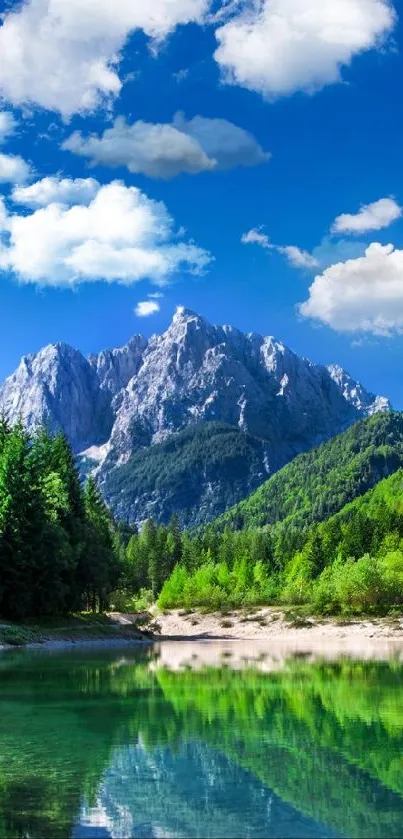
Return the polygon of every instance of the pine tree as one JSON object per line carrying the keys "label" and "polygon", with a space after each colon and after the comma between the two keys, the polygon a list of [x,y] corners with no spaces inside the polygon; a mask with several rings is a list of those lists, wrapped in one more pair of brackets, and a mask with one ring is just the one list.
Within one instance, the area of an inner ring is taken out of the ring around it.
{"label": "pine tree", "polygon": [[152,519],[148,519],[145,523],[141,535],[141,543],[147,557],[148,567],[148,580],[153,596],[156,597],[159,592],[161,585],[161,578],[160,559],[158,541],[158,531],[156,526]]}
{"label": "pine tree", "polygon": [[93,611],[99,610],[104,611],[107,607],[109,594],[116,588],[121,572],[115,549],[113,528],[110,514],[93,478],[89,478],[86,485],[84,495],[84,502],[86,517],[86,529],[85,552],[86,557],[84,586],[87,596],[87,601]]}
{"label": "pine tree", "polygon": [[41,492],[32,462],[29,437],[19,423],[3,440],[3,448],[0,460],[0,544],[1,612],[4,616],[12,618],[22,618],[34,612],[35,592],[39,584],[38,577],[38,562],[41,556],[42,539],[46,523],[46,514]]}

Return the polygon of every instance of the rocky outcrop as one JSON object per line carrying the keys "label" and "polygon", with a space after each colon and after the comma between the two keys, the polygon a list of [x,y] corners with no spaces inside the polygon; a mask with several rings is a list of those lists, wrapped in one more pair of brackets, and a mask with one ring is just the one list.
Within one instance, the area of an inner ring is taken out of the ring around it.
{"label": "rocky outcrop", "polygon": [[[137,335],[123,348],[104,351],[87,359],[66,344],[51,345],[34,355],[23,358],[18,369],[0,388],[0,408],[14,421],[20,418],[31,428],[43,422],[53,430],[61,429],[67,434],[76,452],[86,450],[85,469],[94,462],[102,486],[112,471],[129,462],[131,457],[179,432],[202,423],[217,422],[236,428],[264,444],[264,460],[256,477],[248,471],[248,486],[277,470],[294,456],[340,432],[357,420],[390,407],[388,400],[369,393],[340,367],[316,365],[298,356],[274,338],[244,333],[230,326],[213,326],[202,317],[184,308],[179,308],[166,332],[149,340]],[[148,501],[133,504],[136,519],[141,517],[140,505],[149,510]],[[118,512],[127,518],[133,517],[131,509],[122,510],[121,498]],[[241,482],[237,491],[244,492]],[[215,503],[209,505],[210,515]]]}
{"label": "rocky outcrop", "polygon": [[114,419],[109,395],[100,388],[97,374],[82,354],[68,345],[61,343],[45,347],[35,355],[24,356],[14,374],[8,378],[0,388],[0,408],[13,423],[20,419],[31,430],[44,423],[52,432],[61,430],[66,434],[76,451],[95,443],[100,443],[109,437]]}

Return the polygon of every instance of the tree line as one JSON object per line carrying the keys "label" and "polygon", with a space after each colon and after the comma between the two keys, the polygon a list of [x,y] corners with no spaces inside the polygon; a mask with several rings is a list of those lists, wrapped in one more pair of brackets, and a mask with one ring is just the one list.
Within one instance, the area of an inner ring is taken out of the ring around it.
{"label": "tree line", "polygon": [[102,610],[106,608],[110,593],[118,584],[121,572],[122,542],[117,529],[94,481],[90,477],[84,488],[81,484],[72,451],[63,434],[52,436],[43,428],[30,435],[20,423],[12,427],[3,416],[0,420],[0,615],[10,619],[23,619],[30,616],[52,615],[81,610]]}
{"label": "tree line", "polygon": [[203,606],[215,609],[266,603],[312,604],[319,612],[378,608],[403,603],[403,474],[401,469],[325,521],[293,528],[292,522],[279,529],[278,524],[236,530],[236,522],[218,522],[197,531],[183,531],[175,515],[168,525],[157,525],[151,518],[139,529],[115,523],[93,478],[82,484],[71,448],[62,433],[52,437],[44,428],[31,435],[19,424],[13,427],[0,417],[0,615],[11,620],[85,610],[104,611],[109,607],[133,610],[157,601],[162,608]]}
{"label": "tree line", "polygon": [[[205,606],[221,608],[263,603],[307,604],[322,613],[376,611],[403,604],[403,470],[399,470],[364,495],[347,505],[337,514],[325,521],[305,529],[301,546],[290,551],[284,543],[284,534],[276,534],[276,529],[265,528],[239,532],[226,529],[220,533],[212,528],[194,539],[186,535],[184,543],[187,547],[180,563],[165,582],[158,600],[162,608]],[[193,560],[198,552],[198,561]]]}

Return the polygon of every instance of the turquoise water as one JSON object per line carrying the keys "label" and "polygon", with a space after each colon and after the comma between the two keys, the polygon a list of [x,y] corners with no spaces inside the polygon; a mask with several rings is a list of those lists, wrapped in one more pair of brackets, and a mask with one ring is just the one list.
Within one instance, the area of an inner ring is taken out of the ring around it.
{"label": "turquoise water", "polygon": [[401,837],[403,833],[403,670],[399,662],[311,661],[301,656],[273,665],[264,655],[259,665],[218,655],[206,667],[198,649],[188,644],[185,668],[177,646],[163,648],[143,647],[84,652],[17,652],[0,657],[0,839],[89,839],[93,837],[251,837]]}

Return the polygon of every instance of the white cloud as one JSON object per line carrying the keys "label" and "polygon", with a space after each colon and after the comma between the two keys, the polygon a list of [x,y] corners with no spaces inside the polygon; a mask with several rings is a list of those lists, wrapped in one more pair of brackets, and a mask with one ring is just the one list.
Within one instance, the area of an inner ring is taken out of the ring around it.
{"label": "white cloud", "polygon": [[137,304],[135,310],[135,314],[139,317],[146,317],[156,313],[160,310],[160,305],[158,302],[151,300],[142,301]]}
{"label": "white cloud", "polygon": [[343,214],[337,217],[332,226],[332,233],[350,233],[359,234],[374,230],[382,229],[387,227],[393,222],[402,216],[402,209],[393,198],[383,198],[375,202],[363,206],[357,214]]}
{"label": "white cloud", "polygon": [[292,266],[300,268],[311,268],[318,267],[318,262],[316,258],[307,251],[295,246],[279,246],[275,248],[280,254],[284,255]]}
{"label": "white cloud", "polygon": [[177,242],[173,222],[164,204],[150,199],[136,187],[128,188],[116,181],[102,187],[88,206],[76,205],[71,207],[58,203],[52,203],[27,215],[9,214],[5,222],[9,240],[1,252],[0,264],[2,268],[13,272],[21,282],[52,286],[74,286],[79,283],[100,280],[130,284],[145,278],[163,286],[174,273],[181,269],[200,274],[211,260],[211,255],[191,242]]}
{"label": "white cloud", "polygon": [[17,155],[9,155],[0,153],[0,183],[24,183],[28,180],[32,173],[29,164],[24,161],[23,158]]}
{"label": "white cloud", "polygon": [[[7,220],[8,222],[7,210],[5,204],[4,198],[0,195],[0,233],[7,231]],[[1,239],[0,241],[0,249],[1,247]],[[0,252],[1,254],[1,249]]]}
{"label": "white cloud", "polygon": [[162,299],[164,296],[164,294],[160,292],[156,292],[152,293],[149,293],[148,296],[151,299]]}
{"label": "white cloud", "polygon": [[336,330],[347,332],[363,331],[381,335],[388,335],[394,331],[403,332],[403,250],[395,249],[393,245],[382,246],[378,243],[373,243],[365,250],[365,255],[359,258],[335,264],[328,268],[320,275],[316,276],[309,290],[309,299],[300,305],[299,310],[302,316],[318,320]]}
{"label": "white cloud", "polygon": [[0,111],[0,145],[13,134],[15,130],[17,123],[12,113],[8,111]]}
{"label": "white cloud", "polygon": [[84,138],[80,132],[75,132],[64,143],[62,148],[84,157],[88,157],[93,165],[99,164],[111,167],[125,166],[133,173],[140,173],[157,178],[171,178],[182,172],[193,174],[214,169],[215,162],[209,159],[198,143],[186,134],[180,132],[170,124],[149,124],[140,121],[131,126],[127,124],[124,118],[120,117],[115,122],[113,128],[106,130],[101,137],[94,135]]}
{"label": "white cloud", "polygon": [[309,268],[318,267],[318,262],[315,256],[311,254],[307,251],[293,245],[283,246],[276,245],[271,242],[267,234],[263,233],[261,228],[254,228],[242,235],[241,240],[242,244],[255,244],[267,250],[273,250],[280,254],[285,256],[290,264],[294,267],[301,268]]}
{"label": "white cloud", "polygon": [[100,164],[112,167],[126,166],[132,173],[142,173],[151,177],[169,179],[183,172],[192,174],[219,169],[225,169],[240,165],[249,166],[256,165],[269,159],[270,155],[266,153],[250,133],[226,120],[220,119],[210,119],[198,116],[188,121],[181,112],[174,116],[172,124],[154,124],[138,121],[130,126],[122,116],[116,119],[112,128],[106,129],[101,136],[92,134],[87,137],[76,131],[64,142],[62,148],[89,159],[92,165]]}
{"label": "white cloud", "polygon": [[59,112],[66,118],[77,112],[92,110],[101,103],[119,94],[121,86],[118,70],[121,52],[130,33],[139,29],[157,43],[169,35],[178,25],[193,22],[203,22],[211,0],[113,0],[26,0],[22,4],[4,14],[0,34],[0,96],[15,105],[34,104]]}
{"label": "white cloud", "polygon": [[324,86],[341,80],[341,69],[349,64],[356,55],[381,45],[394,26],[396,15],[389,0],[254,0],[243,5],[243,10],[215,31],[219,46],[215,53],[215,59],[221,67],[226,81],[258,92],[267,97],[273,97],[292,94],[296,91],[314,92]]}
{"label": "white cloud", "polygon": [[197,116],[188,121],[181,111],[174,116],[173,124],[178,130],[185,133],[197,141],[209,158],[215,160],[219,169],[227,169],[238,166],[254,166],[270,160],[271,153],[264,151],[253,135],[248,131],[224,119],[214,119]]}
{"label": "white cloud", "polygon": [[12,200],[17,203],[33,209],[46,206],[52,203],[60,203],[68,205],[79,204],[88,205],[94,198],[100,188],[99,182],[93,178],[81,179],[60,179],[56,177],[46,177],[26,187],[15,187],[12,193]]}
{"label": "white cloud", "polygon": [[273,249],[274,247],[270,242],[269,237],[265,234],[261,232],[261,228],[253,228],[247,232],[242,235],[241,240],[241,244],[255,244],[260,246],[266,249]]}

